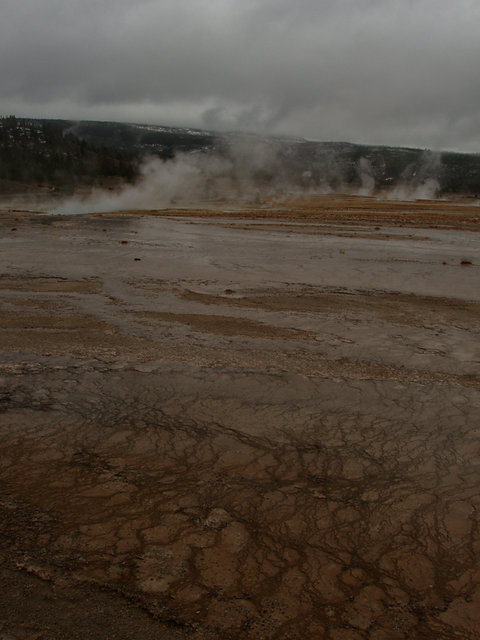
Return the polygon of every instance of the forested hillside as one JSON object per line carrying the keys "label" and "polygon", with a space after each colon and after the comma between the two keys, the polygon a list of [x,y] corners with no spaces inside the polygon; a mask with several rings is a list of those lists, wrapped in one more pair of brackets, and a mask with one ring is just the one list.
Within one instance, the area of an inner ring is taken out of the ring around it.
{"label": "forested hillside", "polygon": [[58,122],[45,120],[21,119],[12,116],[0,118],[0,179],[28,184],[47,185],[54,187],[74,186],[84,184],[101,183],[102,178],[117,177],[131,181],[136,175],[138,153],[130,150],[109,148],[89,143],[68,132]]}
{"label": "forested hillside", "polygon": [[474,196],[480,195],[480,155],[391,147],[361,145],[342,142],[321,142],[238,133],[217,133],[188,128],[108,122],[26,119],[9,116],[0,118],[0,190],[9,180],[24,185],[66,189],[84,185],[114,185],[121,181],[132,181],[137,177],[142,160],[147,155],[156,156],[168,162],[180,154],[196,154],[196,166],[202,165],[201,154],[221,160],[222,172],[240,184],[246,180],[250,186],[275,190],[303,189],[371,193],[381,190],[393,190],[396,198],[404,188],[422,198],[449,194],[463,194]]}

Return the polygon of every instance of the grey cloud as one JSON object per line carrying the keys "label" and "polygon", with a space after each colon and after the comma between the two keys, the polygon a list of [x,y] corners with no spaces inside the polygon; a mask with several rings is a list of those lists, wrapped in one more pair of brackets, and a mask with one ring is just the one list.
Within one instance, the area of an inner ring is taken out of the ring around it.
{"label": "grey cloud", "polygon": [[133,4],[124,0],[36,0],[4,0],[0,30],[0,96],[3,106],[20,114],[91,118],[114,118],[224,128],[233,128],[299,135],[315,139],[341,139],[361,142],[472,150],[480,148],[478,121],[480,89],[477,79],[477,62],[480,57],[479,27],[480,5],[464,0],[453,3],[442,0],[242,0],[147,0]]}

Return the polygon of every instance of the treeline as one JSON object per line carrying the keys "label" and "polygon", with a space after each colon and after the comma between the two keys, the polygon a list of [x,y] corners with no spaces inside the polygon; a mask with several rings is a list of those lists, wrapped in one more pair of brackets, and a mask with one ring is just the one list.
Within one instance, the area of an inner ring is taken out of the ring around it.
{"label": "treeline", "polygon": [[38,185],[46,185],[57,188],[96,184],[107,178],[118,178],[131,181],[136,177],[138,169],[138,155],[135,151],[98,146],[87,142],[68,132],[58,123],[41,120],[24,119],[9,116],[0,118],[0,179]]}
{"label": "treeline", "polygon": [[132,181],[138,176],[141,159],[146,155],[155,155],[167,162],[179,153],[213,154],[226,161],[233,174],[238,174],[240,182],[247,175],[261,187],[276,185],[310,189],[325,188],[336,190],[351,189],[380,190],[401,187],[417,189],[433,184],[437,195],[448,193],[480,194],[480,155],[334,142],[320,142],[252,136],[244,134],[219,134],[186,128],[108,122],[26,119],[11,116],[0,118],[0,179],[36,186],[68,188],[84,185],[109,185],[118,181]]}
{"label": "treeline", "polygon": [[152,153],[166,160],[173,158],[179,152],[214,151],[219,140],[218,136],[211,133],[187,128],[141,125],[134,125],[126,123],[86,121],[81,121],[74,124],[73,129],[78,137],[92,143],[110,148],[133,149],[145,153]]}
{"label": "treeline", "polygon": [[300,175],[301,171],[306,171],[302,178],[305,186],[314,187],[325,184],[334,190],[344,187],[359,188],[363,186],[369,186],[375,190],[402,187],[415,189],[434,182],[437,186],[437,195],[452,193],[460,193],[468,195],[480,194],[480,155],[448,152],[439,152],[421,149],[372,146],[341,143],[305,142],[297,144],[289,155],[290,175]]}

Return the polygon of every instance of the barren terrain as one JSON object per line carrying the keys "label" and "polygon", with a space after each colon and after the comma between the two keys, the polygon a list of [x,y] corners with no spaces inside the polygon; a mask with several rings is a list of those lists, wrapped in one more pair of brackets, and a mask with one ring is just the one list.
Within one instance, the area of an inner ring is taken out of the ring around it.
{"label": "barren terrain", "polygon": [[477,638],[480,625],[480,208],[468,201],[407,203],[356,197],[323,196],[252,206],[65,216],[3,209],[0,220],[0,639],[153,639],[376,640]]}

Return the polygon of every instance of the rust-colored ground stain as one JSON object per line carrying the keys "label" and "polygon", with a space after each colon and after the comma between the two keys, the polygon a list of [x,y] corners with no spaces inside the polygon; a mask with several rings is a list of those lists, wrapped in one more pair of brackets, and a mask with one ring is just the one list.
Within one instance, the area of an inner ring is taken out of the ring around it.
{"label": "rust-colored ground stain", "polygon": [[[45,224],[33,216],[22,218],[14,240],[3,240],[0,260],[0,637],[21,640],[47,638],[277,639],[376,640],[477,638],[480,625],[480,376],[478,267],[480,236],[470,231],[422,231],[422,243],[416,237],[374,236],[366,226],[346,239],[337,220],[324,237],[317,227],[290,236],[289,226],[258,230],[247,222],[239,228],[213,218],[160,220],[147,216],[55,217]],[[0,226],[10,230],[13,215],[2,214]],[[125,247],[119,243],[130,231],[139,231]],[[383,268],[375,271],[373,258],[381,257]]]}

